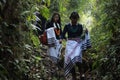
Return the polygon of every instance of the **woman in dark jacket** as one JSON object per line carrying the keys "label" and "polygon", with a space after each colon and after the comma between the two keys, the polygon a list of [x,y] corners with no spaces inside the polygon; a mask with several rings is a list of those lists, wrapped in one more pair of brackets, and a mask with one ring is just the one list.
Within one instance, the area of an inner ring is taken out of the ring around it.
{"label": "woman in dark jacket", "polygon": [[[64,62],[65,66],[64,64],[65,72],[65,73],[66,78],[69,73],[72,73],[72,80],[76,80],[76,76],[75,65],[76,64],[80,73],[80,77],[82,78],[82,75],[83,73],[81,69],[82,57],[82,50],[85,50],[87,46],[88,48],[90,45],[89,39],[90,39],[89,35],[86,29],[85,32],[84,38],[82,38],[84,32],[83,27],[80,23],[78,23],[79,18],[79,14],[76,12],[72,12],[70,16],[70,18],[71,22],[65,25],[62,36],[62,38],[67,40],[66,46],[65,57],[65,64]],[[67,32],[68,35],[66,39],[66,36],[65,36]]]}
{"label": "woman in dark jacket", "polygon": [[51,20],[52,21],[49,21],[46,25],[46,30],[50,31],[51,30],[53,29],[54,31],[54,33],[52,32],[53,33],[52,35],[51,32],[47,32],[51,34],[49,34],[49,36],[53,35],[52,36],[54,35],[55,32],[55,38],[56,39],[52,40],[53,38],[48,39],[49,44],[48,45],[48,54],[51,58],[54,63],[57,63],[59,59],[61,47],[62,47],[61,42],[62,41],[61,38],[62,31],[61,26],[61,21],[60,14],[56,12],[54,13],[53,14]]}

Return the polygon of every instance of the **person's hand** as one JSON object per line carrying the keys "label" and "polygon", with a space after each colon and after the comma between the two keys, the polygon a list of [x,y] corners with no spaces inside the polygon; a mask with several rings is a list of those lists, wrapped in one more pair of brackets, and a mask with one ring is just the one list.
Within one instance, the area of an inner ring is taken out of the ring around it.
{"label": "person's hand", "polygon": [[62,43],[62,39],[61,40],[60,38],[59,43]]}
{"label": "person's hand", "polygon": [[86,28],[85,32],[88,33],[88,29]]}

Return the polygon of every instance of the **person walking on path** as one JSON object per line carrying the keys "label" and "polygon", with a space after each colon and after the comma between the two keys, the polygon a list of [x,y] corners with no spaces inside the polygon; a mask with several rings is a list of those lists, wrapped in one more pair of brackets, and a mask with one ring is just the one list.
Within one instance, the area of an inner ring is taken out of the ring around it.
{"label": "person walking on path", "polygon": [[57,64],[59,60],[59,57],[61,53],[60,52],[62,46],[61,41],[62,43],[61,36],[62,32],[61,25],[61,21],[60,14],[56,12],[54,13],[53,14],[51,19],[46,25],[47,38],[48,44],[48,54],[50,57],[53,63]]}
{"label": "person walking on path", "polygon": [[[65,55],[64,65],[65,73],[65,77],[67,77],[70,72],[72,75],[72,80],[76,80],[76,76],[75,65],[77,66],[80,74],[80,78],[82,78],[83,71],[81,70],[82,56],[82,52],[88,48],[91,47],[90,41],[90,37],[87,29],[84,30],[83,26],[79,23],[78,22],[79,18],[80,18],[78,13],[76,12],[72,12],[69,18],[70,18],[71,22],[65,25],[64,30],[63,28],[62,39],[63,39],[67,40],[66,44]],[[66,34],[66,32],[68,36],[67,37],[65,36]]]}

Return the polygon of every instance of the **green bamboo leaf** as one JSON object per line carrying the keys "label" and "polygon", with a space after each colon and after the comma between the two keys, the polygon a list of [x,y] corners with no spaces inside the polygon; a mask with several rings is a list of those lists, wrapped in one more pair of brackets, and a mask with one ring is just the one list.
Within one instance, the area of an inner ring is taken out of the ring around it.
{"label": "green bamboo leaf", "polygon": [[32,55],[32,57],[39,61],[43,59],[41,57]]}
{"label": "green bamboo leaf", "polygon": [[30,13],[30,11],[25,11],[20,14],[23,15]]}
{"label": "green bamboo leaf", "polygon": [[28,44],[26,44],[25,47],[26,49],[31,50],[32,47]]}

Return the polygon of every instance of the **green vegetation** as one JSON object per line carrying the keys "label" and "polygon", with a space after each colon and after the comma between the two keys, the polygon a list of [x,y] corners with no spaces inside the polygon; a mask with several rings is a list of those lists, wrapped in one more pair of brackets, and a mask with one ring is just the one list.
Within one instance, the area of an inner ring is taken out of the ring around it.
{"label": "green vegetation", "polygon": [[62,26],[63,28],[65,24],[69,22],[69,16],[72,11],[78,11],[81,17],[80,22],[90,31],[92,44],[92,48],[88,50],[85,54],[85,58],[89,61],[87,63],[91,65],[92,67],[91,73],[93,76],[93,80],[95,79],[100,80],[117,80],[120,76],[120,54],[119,56],[120,50],[119,52],[120,46],[120,15],[120,9],[119,11],[120,5],[120,0],[0,0],[0,80],[36,80],[52,78],[52,80],[58,80],[58,77],[54,76],[49,76],[49,71],[48,73],[49,67],[51,71],[50,65],[46,66],[46,65],[51,63],[47,62],[46,58],[43,58],[43,54],[46,54],[46,51],[40,46],[41,44],[39,41],[37,34],[36,36],[36,31],[33,26],[30,25],[35,21],[35,17],[33,13],[37,11],[41,13],[48,21],[55,10],[61,14],[62,22]]}

